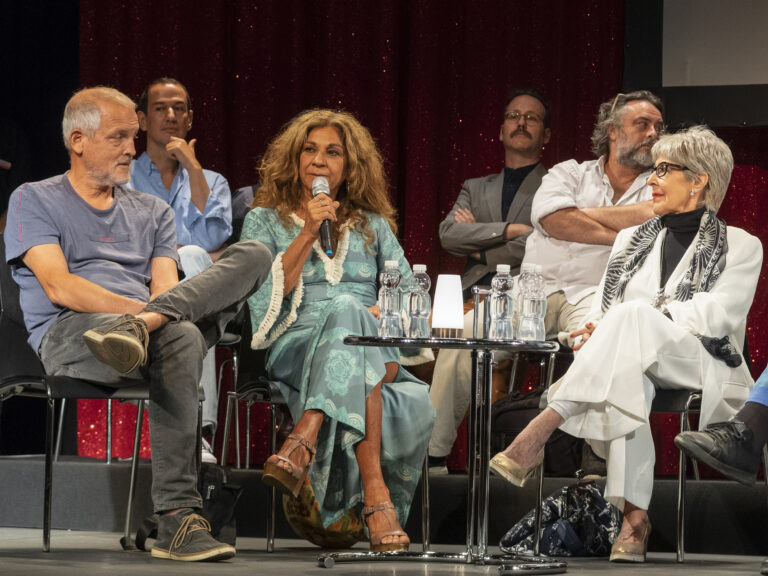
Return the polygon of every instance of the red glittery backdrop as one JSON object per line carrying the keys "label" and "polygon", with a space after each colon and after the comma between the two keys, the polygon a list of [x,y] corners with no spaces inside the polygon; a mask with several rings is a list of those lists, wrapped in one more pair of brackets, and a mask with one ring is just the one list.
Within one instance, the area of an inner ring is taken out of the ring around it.
{"label": "red glittery backdrop", "polygon": [[[437,226],[451,206],[464,179],[501,170],[504,155],[497,139],[506,94],[511,87],[533,86],[548,95],[552,109],[552,140],[543,153],[547,166],[568,158],[589,159],[589,138],[597,106],[622,88],[624,3],[613,0],[515,1],[422,0],[417,2],[328,0],[324,2],[288,0],[264,2],[171,0],[159,4],[148,0],[120,3],[81,0],[80,85],[108,84],[137,98],[144,85],[158,76],[174,76],[187,85],[192,97],[196,123],[190,136],[199,139],[195,150],[204,166],[224,173],[233,188],[253,183],[256,161],[280,126],[301,110],[314,106],[346,109],[359,117],[378,141],[387,165],[407,258],[427,264],[431,274],[461,271],[464,263],[440,250]],[[731,202],[724,212],[730,223],[761,235],[758,213],[766,199],[766,171],[741,166],[734,175]],[[81,455],[104,456],[103,402],[79,403],[79,444]],[[736,128],[723,135],[734,146],[737,162],[767,167],[762,152],[768,148],[768,130]],[[758,299],[750,318],[750,342],[757,372],[766,364],[765,308]],[[116,456],[129,456],[133,429],[128,406],[119,408],[114,434]],[[266,453],[265,414],[255,409],[252,459],[259,464]]]}

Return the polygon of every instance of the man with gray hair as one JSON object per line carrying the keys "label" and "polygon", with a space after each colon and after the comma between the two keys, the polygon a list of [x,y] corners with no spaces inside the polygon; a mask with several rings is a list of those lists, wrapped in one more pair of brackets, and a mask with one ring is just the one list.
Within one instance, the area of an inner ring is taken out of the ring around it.
{"label": "man with gray hair", "polygon": [[66,105],[61,129],[72,166],[67,173],[39,182],[23,184],[13,192],[9,205],[14,216],[5,231],[6,260],[20,289],[20,300],[31,346],[39,356],[47,374],[80,378],[111,386],[122,386],[139,379],[150,381],[150,421],[152,460],[152,497],[155,511],[159,516],[157,541],[151,556],[186,561],[217,560],[234,557],[235,549],[212,538],[208,521],[197,513],[203,504],[197,489],[196,457],[198,386],[206,351],[220,336],[227,321],[235,315],[245,299],[258,288],[270,272],[271,254],[260,242],[244,242],[228,248],[212,266],[186,282],[178,284],[176,238],[173,210],[163,200],[126,188],[139,125],[132,100],[113,88],[99,87],[78,91]]}
{"label": "man with gray hair", "polygon": [[570,337],[573,331],[580,328],[609,259],[610,249],[619,230],[645,222],[654,215],[651,206],[651,191],[647,184],[653,162],[650,150],[663,130],[662,101],[649,91],[638,91],[619,95],[601,104],[592,136],[592,151],[599,158],[579,163],[571,159],[556,165],[545,175],[533,201],[531,219],[534,230],[528,238],[523,263],[541,264],[547,297],[546,330],[548,338],[557,337],[561,343],[571,346],[579,342]]}

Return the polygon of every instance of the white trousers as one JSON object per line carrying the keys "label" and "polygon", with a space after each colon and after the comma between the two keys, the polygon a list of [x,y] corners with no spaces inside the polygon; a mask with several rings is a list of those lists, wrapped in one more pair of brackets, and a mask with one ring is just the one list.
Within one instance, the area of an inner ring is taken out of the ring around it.
{"label": "white trousers", "polygon": [[[439,352],[435,365],[430,393],[431,400],[436,411],[436,418],[429,447],[429,455],[436,457],[444,457],[449,454],[456,439],[458,428],[464,418],[470,402],[471,372],[471,352],[462,350],[444,349]],[[562,343],[572,346],[574,341],[569,338],[569,334],[582,326],[582,320],[589,310],[593,295],[591,294],[574,304],[569,303],[561,290],[548,296],[545,323],[547,338],[557,337]],[[470,310],[464,317],[464,336],[471,337],[473,328],[474,311]],[[499,351],[494,353],[495,360],[503,360],[510,357],[509,352]],[[478,324],[478,332],[482,334],[482,307],[481,305]]]}
{"label": "white trousers", "polygon": [[679,388],[701,390],[701,354],[706,354],[698,339],[646,303],[629,302],[617,305],[608,311],[591,337],[578,354],[569,370],[551,389],[549,401],[566,400],[577,404],[560,428],[569,434],[588,439],[596,453],[607,460],[606,500],[623,509],[626,500],[642,509],[647,509],[652,494],[655,453],[648,418],[656,388]]}

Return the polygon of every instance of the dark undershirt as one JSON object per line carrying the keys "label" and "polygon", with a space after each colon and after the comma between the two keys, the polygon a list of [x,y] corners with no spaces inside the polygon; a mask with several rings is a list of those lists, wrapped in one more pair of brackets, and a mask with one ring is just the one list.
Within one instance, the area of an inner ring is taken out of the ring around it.
{"label": "dark undershirt", "polygon": [[671,213],[665,215],[660,218],[662,224],[667,230],[662,249],[661,276],[660,287],[665,286],[671,274],[694,239],[697,235],[705,207],[691,211],[675,214]]}
{"label": "dark undershirt", "polygon": [[502,219],[506,220],[507,214],[512,203],[515,195],[521,184],[531,171],[535,168],[538,162],[530,165],[515,169],[504,167],[504,179],[502,193],[502,202],[501,211]]}

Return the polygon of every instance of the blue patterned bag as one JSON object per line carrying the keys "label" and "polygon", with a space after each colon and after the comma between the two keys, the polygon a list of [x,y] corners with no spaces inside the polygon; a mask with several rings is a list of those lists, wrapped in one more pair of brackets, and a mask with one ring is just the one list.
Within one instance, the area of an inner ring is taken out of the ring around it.
{"label": "blue patterned bag", "polygon": [[[605,500],[595,482],[578,482],[555,491],[543,501],[540,549],[541,553],[552,556],[607,556],[621,528],[622,518],[621,512]],[[501,550],[507,554],[528,555],[533,553],[535,511],[531,510],[507,532],[500,542]]]}

